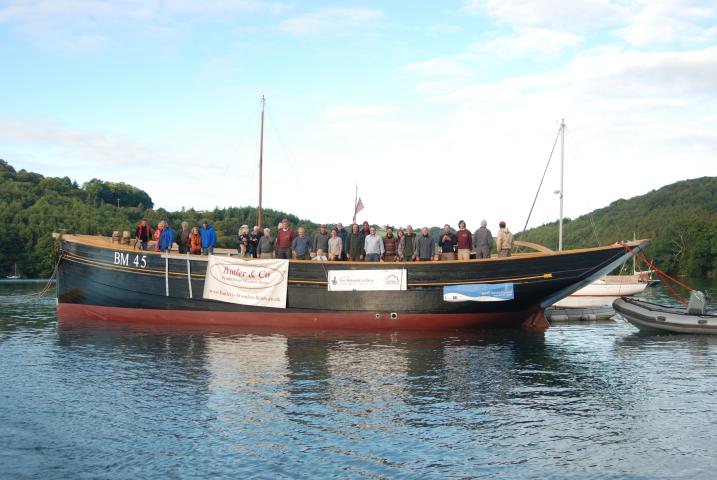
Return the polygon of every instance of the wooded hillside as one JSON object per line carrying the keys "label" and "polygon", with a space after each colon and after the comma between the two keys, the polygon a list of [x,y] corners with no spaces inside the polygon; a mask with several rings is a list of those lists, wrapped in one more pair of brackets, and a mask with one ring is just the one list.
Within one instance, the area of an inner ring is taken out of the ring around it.
{"label": "wooded hillside", "polygon": [[[256,225],[257,211],[254,207],[215,209],[209,213],[192,210],[169,212],[162,208],[154,210],[151,198],[146,192],[124,183],[114,183],[93,179],[81,187],[69,178],[52,178],[23,170],[17,171],[4,160],[0,161],[0,224],[4,238],[0,245],[0,278],[12,273],[14,264],[18,264],[18,271],[24,277],[48,277],[53,270],[55,245],[50,233],[58,230],[70,233],[110,235],[116,230],[133,230],[142,218],[147,218],[153,229],[161,219],[166,219],[174,229],[179,228],[182,221],[187,221],[193,226],[199,226],[202,219],[207,219],[217,231],[218,246],[236,248],[236,234],[242,224]],[[317,227],[314,223],[284,212],[263,208],[263,223],[275,230],[278,223],[286,216],[294,226],[304,226],[312,233]]]}
{"label": "wooded hillside", "polygon": [[[616,200],[608,206],[572,220],[564,220],[564,245],[566,249],[592,246],[636,238],[651,238],[653,242],[646,253],[662,269],[674,274],[686,274],[692,276],[715,276],[717,272],[717,177],[704,177],[677,182],[634,198]],[[526,231],[526,240],[542,244],[557,250],[558,238],[558,221]]]}
{"label": "wooded hillside", "polygon": [[[16,262],[21,275],[25,277],[49,276],[53,268],[55,245],[51,235],[54,230],[73,233],[110,235],[115,230],[133,230],[141,218],[146,217],[154,228],[160,219],[166,219],[175,230],[184,220],[197,227],[206,218],[216,229],[220,246],[234,248],[236,233],[242,224],[253,226],[256,222],[256,207],[215,208],[211,213],[191,210],[171,212],[161,208],[155,210],[150,195],[130,185],[94,179],[80,186],[69,178],[52,178],[23,170],[17,171],[5,161],[0,160],[0,225],[4,238],[0,245],[0,276],[10,274]],[[662,268],[673,274],[687,274],[695,276],[713,276],[717,274],[717,177],[706,177],[676,183],[627,200],[620,199],[601,209],[564,223],[564,248],[572,248],[594,246],[637,237],[654,239],[646,254]],[[558,226],[556,221],[527,231],[525,239],[557,249]],[[264,224],[275,230],[277,223],[286,216],[294,226],[304,226],[310,236],[319,225],[285,212],[263,209]],[[435,238],[439,238],[442,227],[433,227],[430,232]]]}

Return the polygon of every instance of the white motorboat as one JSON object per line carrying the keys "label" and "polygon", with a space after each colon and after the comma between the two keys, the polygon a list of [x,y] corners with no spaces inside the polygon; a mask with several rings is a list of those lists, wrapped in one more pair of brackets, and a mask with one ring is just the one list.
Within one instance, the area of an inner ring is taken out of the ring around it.
{"label": "white motorboat", "polygon": [[607,276],[584,287],[553,305],[554,307],[573,308],[582,308],[606,306],[610,306],[618,297],[631,296],[640,293],[647,288],[648,283],[640,282],[637,275],[621,275],[617,276]]}

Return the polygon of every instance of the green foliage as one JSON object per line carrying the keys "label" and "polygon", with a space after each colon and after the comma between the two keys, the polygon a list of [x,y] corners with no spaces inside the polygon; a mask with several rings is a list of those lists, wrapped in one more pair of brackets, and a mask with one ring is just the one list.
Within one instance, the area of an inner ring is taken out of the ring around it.
{"label": "green foliage", "polygon": [[[25,277],[45,277],[50,275],[54,266],[55,244],[50,233],[59,232],[109,236],[114,231],[134,231],[141,218],[147,218],[153,230],[161,219],[167,220],[174,229],[181,229],[181,221],[187,221],[190,226],[199,226],[205,218],[214,226],[218,237],[218,247],[236,248],[236,234],[242,224],[255,225],[257,220],[257,209],[253,207],[234,207],[203,212],[190,209],[177,212],[169,212],[162,208],[152,210],[153,202],[147,193],[135,187],[122,183],[104,182],[95,178],[80,187],[68,177],[60,178],[47,177],[23,170],[17,171],[5,161],[0,159],[0,219],[0,227],[4,233],[3,242],[0,242],[0,275],[11,274],[16,263],[21,275]],[[263,224],[275,230],[278,223],[286,217],[294,227],[303,226],[310,235],[319,229],[317,225],[284,212],[263,208]],[[120,209],[116,206],[119,197]]]}
{"label": "green foliage", "polygon": [[[93,179],[83,185],[82,190],[84,190],[86,198],[96,204],[107,203],[126,207],[153,208],[153,202],[147,193],[133,186],[123,183],[104,182],[98,179]],[[50,181],[65,180],[68,185],[70,182],[69,178],[65,177],[65,179],[44,179]]]}
{"label": "green foliage", "polygon": [[[564,249],[594,246],[624,240],[651,238],[652,242],[646,253],[658,267],[671,273],[693,276],[717,276],[717,177],[704,177],[678,182],[627,200],[620,199],[603,208],[572,220],[564,220]],[[558,237],[558,223],[554,222],[526,231],[526,240],[557,249]]]}
{"label": "green foliage", "polygon": [[[92,180],[80,187],[68,177],[54,178],[23,170],[17,171],[5,161],[0,161],[0,225],[4,234],[0,247],[0,276],[11,273],[16,262],[23,277],[47,276],[52,272],[55,246],[50,233],[57,231],[72,233],[109,236],[114,231],[133,230],[142,218],[147,218],[153,228],[164,218],[175,229],[181,228],[181,222],[186,221],[192,226],[199,226],[205,218],[215,227],[219,247],[236,248],[236,235],[242,223],[253,227],[257,222],[257,209],[253,207],[233,207],[202,212],[192,208],[171,213],[162,208],[154,210],[152,200],[147,193],[130,185]],[[697,276],[715,276],[717,272],[717,177],[706,177],[676,183],[628,200],[620,199],[587,215],[564,222],[564,248],[588,247],[633,238],[651,238],[653,242],[646,252],[660,268],[674,274]],[[294,228],[304,227],[310,237],[319,229],[317,224],[281,211],[262,209],[263,224],[275,231],[278,224],[285,216]],[[526,231],[526,240],[557,248],[558,224],[554,222]],[[438,241],[442,227],[431,227],[431,235]],[[120,209],[116,206],[120,197]]]}

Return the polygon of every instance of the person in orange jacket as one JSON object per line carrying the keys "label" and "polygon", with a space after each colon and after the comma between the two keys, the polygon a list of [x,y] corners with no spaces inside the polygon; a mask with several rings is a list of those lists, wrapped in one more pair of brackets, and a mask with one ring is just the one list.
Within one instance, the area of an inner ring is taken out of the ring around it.
{"label": "person in orange jacket", "polygon": [[202,241],[201,236],[197,227],[193,227],[190,236],[190,250],[191,254],[201,254],[202,246]]}

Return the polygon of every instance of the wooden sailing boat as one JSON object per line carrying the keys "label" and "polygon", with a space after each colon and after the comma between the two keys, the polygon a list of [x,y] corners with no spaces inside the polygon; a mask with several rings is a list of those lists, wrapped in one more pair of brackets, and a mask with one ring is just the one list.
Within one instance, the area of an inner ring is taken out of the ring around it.
{"label": "wooden sailing boat", "polygon": [[[135,250],[128,246],[112,244],[110,238],[81,235],[57,235],[60,239],[57,279],[57,319],[94,319],[149,323],[246,326],[281,328],[425,330],[470,328],[486,326],[527,326],[544,329],[549,326],[543,314],[545,308],[606,274],[632,255],[625,245],[614,244],[593,248],[556,252],[543,248],[539,252],[517,253],[511,257],[439,262],[337,262],[290,260],[276,260],[288,273],[280,273],[285,303],[281,307],[239,303],[254,293],[241,290],[231,299],[220,300],[204,294],[210,281],[216,280],[215,266],[218,261],[260,271],[268,260],[247,259],[233,260],[223,256],[219,250],[212,256],[171,254]],[[262,225],[261,212],[262,190],[264,97],[262,108],[258,225]],[[231,267],[222,272],[230,288],[241,288],[239,276]],[[342,277],[358,278],[357,287],[342,290],[333,288]],[[650,242],[643,240],[626,244],[636,253]]]}

